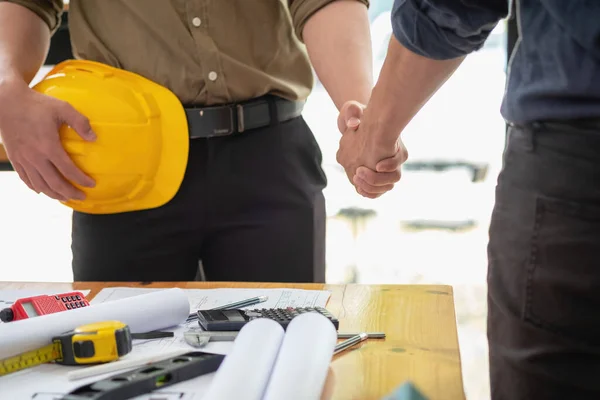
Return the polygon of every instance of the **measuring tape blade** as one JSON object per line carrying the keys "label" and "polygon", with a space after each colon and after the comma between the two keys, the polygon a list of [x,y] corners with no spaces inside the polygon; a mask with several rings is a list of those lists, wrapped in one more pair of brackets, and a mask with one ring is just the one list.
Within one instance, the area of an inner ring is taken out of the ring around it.
{"label": "measuring tape blade", "polygon": [[23,353],[0,361],[0,376],[9,374],[27,368],[54,361],[62,365],[82,365],[113,361],[132,351],[132,337],[128,326],[120,321],[105,321],[81,326],[72,331],[54,337],[51,344],[38,349]]}
{"label": "measuring tape blade", "polygon": [[61,344],[56,342],[35,350],[23,353],[17,356],[11,357],[0,361],[0,376],[6,375],[15,372],[42,364],[54,361],[62,357],[61,348]]}

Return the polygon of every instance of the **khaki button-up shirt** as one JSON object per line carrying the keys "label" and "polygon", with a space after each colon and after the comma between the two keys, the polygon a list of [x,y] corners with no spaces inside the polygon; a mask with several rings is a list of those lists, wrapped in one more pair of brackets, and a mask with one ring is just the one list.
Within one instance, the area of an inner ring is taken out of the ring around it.
{"label": "khaki button-up shirt", "polygon": [[[184,104],[214,105],[246,100],[266,94],[274,94],[292,100],[305,100],[313,87],[313,73],[303,42],[302,33],[307,20],[320,9],[335,0],[69,0],[69,27],[74,57],[101,62],[137,73],[172,90]],[[53,34],[59,26],[64,4],[62,0],[0,0],[13,2],[29,8],[46,22]],[[363,2],[368,8],[369,0],[352,0]]]}

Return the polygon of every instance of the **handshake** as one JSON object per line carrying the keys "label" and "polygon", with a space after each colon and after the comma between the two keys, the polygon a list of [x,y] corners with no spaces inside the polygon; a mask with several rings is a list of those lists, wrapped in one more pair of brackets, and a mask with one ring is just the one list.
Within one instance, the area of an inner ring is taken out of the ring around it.
{"label": "handshake", "polygon": [[342,134],[336,157],[337,162],[344,168],[349,180],[355,187],[357,192],[361,195],[368,198],[377,198],[393,188],[395,183],[399,181],[401,176],[400,166],[408,159],[408,152],[400,138],[400,132],[386,132],[384,126],[364,105],[354,101],[348,101],[341,107],[338,119],[338,128]]}

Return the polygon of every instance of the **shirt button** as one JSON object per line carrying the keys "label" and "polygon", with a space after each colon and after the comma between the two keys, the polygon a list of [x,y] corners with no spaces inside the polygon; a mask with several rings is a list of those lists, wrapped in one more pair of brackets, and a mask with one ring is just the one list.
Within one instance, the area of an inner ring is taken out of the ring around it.
{"label": "shirt button", "polygon": [[217,73],[215,71],[211,71],[210,73],[209,71],[208,77],[211,81],[215,81],[217,78]]}
{"label": "shirt button", "polygon": [[195,17],[192,19],[192,23],[195,27],[199,27],[201,24],[201,19],[197,17]]}

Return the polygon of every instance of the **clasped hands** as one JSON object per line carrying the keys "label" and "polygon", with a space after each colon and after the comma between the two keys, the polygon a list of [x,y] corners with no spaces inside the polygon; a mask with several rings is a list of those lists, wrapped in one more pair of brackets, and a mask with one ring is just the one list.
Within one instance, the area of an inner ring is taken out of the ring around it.
{"label": "clasped hands", "polygon": [[399,133],[387,132],[382,134],[376,120],[365,106],[355,101],[349,101],[344,104],[338,117],[338,128],[342,134],[336,156],[337,162],[344,168],[349,180],[355,187],[357,192],[362,196],[373,199],[379,197],[393,188],[395,183],[399,182],[401,175],[401,166],[406,160],[408,156],[407,150],[399,137]]}

